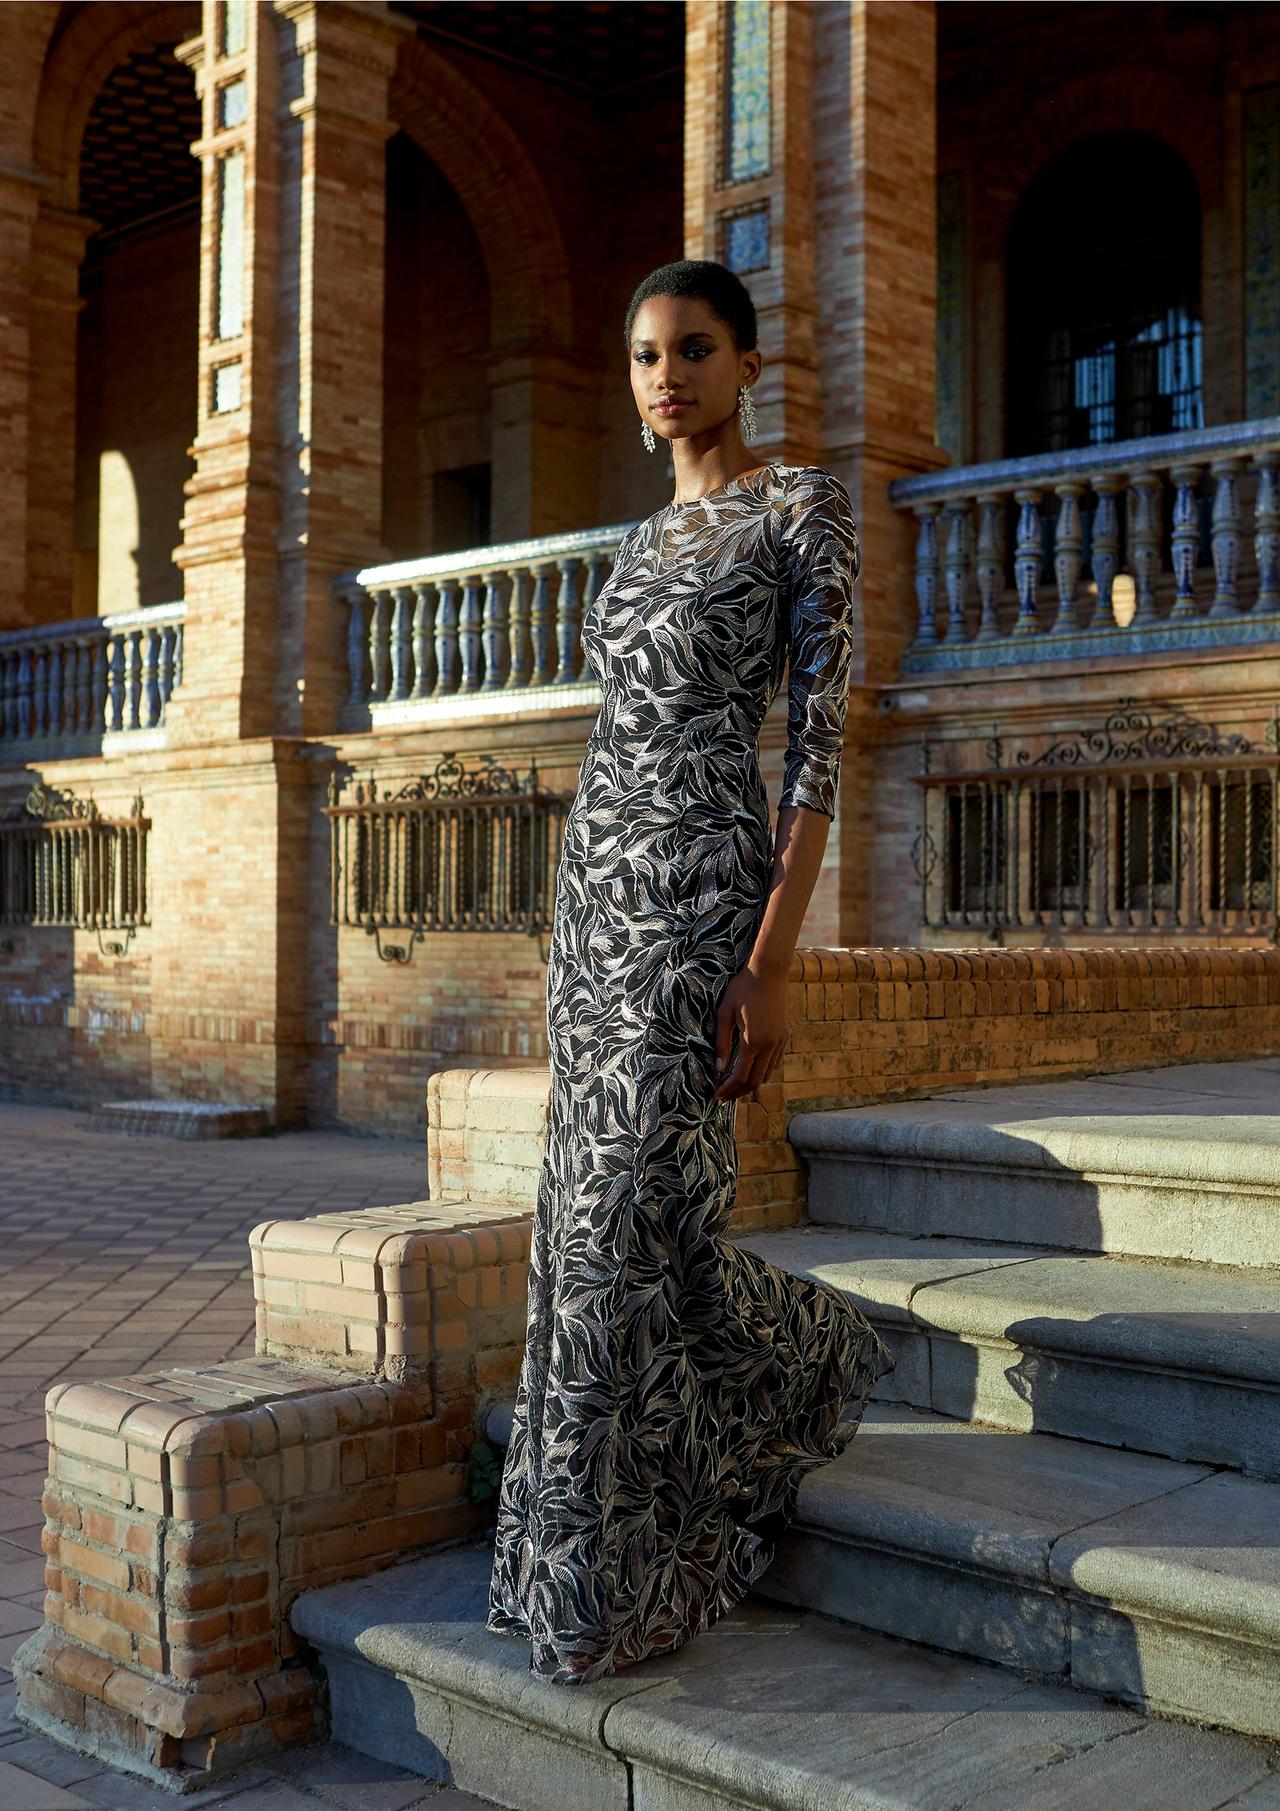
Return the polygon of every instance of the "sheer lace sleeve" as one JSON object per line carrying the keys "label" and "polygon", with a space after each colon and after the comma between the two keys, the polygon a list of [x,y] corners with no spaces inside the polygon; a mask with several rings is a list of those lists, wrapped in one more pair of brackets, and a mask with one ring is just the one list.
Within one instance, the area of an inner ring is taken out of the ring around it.
{"label": "sheer lace sleeve", "polygon": [[797,476],[780,541],[784,606],[788,613],[788,723],[783,785],[778,806],[801,805],[834,817],[853,652],[854,586],[860,570],[861,556],[851,501],[842,481],[819,467],[804,467]]}

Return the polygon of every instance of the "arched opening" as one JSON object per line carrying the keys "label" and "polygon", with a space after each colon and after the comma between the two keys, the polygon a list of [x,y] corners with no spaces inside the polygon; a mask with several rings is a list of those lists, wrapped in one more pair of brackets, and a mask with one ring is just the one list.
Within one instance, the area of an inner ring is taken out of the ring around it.
{"label": "arched opening", "polygon": [[1164,143],[1143,133],[1116,130],[1081,141],[1055,156],[1029,185],[1015,215],[1008,246],[1008,455],[1031,455],[1202,426],[1201,203],[1195,180],[1182,158]]}
{"label": "arched opening", "polygon": [[485,544],[490,538],[491,494],[490,289],[483,251],[462,201],[433,160],[403,131],[388,142],[384,360],[383,539],[391,558],[407,558]]}
{"label": "arched opening", "polygon": [[171,601],[182,595],[181,575],[173,563],[196,424],[200,169],[189,148],[200,135],[199,105],[190,71],[177,62],[168,46],[138,50],[114,68],[95,99],[84,133],[80,164],[80,211],[93,225],[81,267],[76,369],[76,432],[72,594],[74,616],[105,614]]}

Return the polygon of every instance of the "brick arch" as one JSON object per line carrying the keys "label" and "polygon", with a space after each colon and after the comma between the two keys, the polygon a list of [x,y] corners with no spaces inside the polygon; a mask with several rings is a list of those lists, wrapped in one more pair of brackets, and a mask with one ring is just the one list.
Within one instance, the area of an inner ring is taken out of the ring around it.
{"label": "brick arch", "polygon": [[1196,126],[1203,119],[1212,91],[1167,70],[1123,68],[1091,74],[1038,97],[986,158],[987,239],[1004,252],[1016,209],[1031,182],[1055,156],[1087,138],[1114,131],[1127,131],[1158,139],[1181,157],[1199,188],[1203,215],[1220,204],[1222,187],[1221,147]]}
{"label": "brick arch", "polygon": [[178,42],[201,31],[201,7],[193,0],[176,0],[158,5],[142,0],[105,0],[99,4],[81,6],[61,29],[46,59],[36,108],[34,146],[34,166],[52,180],[52,204],[73,213],[78,209],[81,147],[92,107],[112,71],[135,52]]}
{"label": "brick arch", "polygon": [[430,45],[413,40],[403,48],[390,95],[390,117],[435,162],[462,202],[481,246],[490,282],[494,350],[522,349],[538,338],[550,349],[564,345],[572,336],[573,292],[563,235],[553,204],[522,140],[479,88]]}
{"label": "brick arch", "polygon": [[0,76],[0,104],[7,122],[7,152],[18,169],[26,167],[31,159],[36,126],[37,102],[50,41],[58,26],[61,9],[35,0],[19,0],[5,9],[5,67]]}

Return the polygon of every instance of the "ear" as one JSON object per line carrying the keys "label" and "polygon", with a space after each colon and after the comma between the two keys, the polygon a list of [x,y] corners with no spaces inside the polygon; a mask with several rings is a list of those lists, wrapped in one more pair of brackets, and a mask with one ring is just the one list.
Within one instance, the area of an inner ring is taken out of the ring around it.
{"label": "ear", "polygon": [[758,378],[762,369],[763,360],[758,348],[741,355],[740,361],[740,382],[752,386]]}

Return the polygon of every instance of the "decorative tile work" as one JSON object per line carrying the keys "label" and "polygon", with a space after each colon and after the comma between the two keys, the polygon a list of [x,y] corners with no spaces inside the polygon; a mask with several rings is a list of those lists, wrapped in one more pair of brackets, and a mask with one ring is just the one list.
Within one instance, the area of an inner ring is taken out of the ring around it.
{"label": "decorative tile work", "polygon": [[245,161],[243,152],[237,150],[219,161],[217,301],[216,337],[221,340],[235,338],[244,331],[244,250]]}
{"label": "decorative tile work", "polygon": [[740,181],[767,173],[771,166],[770,37],[769,0],[732,0],[729,21],[727,136],[726,174],[728,182]]}
{"label": "decorative tile work", "polygon": [[218,129],[229,129],[244,123],[246,115],[246,80],[240,77],[222,86],[218,92]]}
{"label": "decorative tile work", "polygon": [[967,213],[964,172],[955,171],[939,176],[937,188],[937,280],[938,286],[936,435],[939,443],[957,464],[966,458],[965,429],[968,411],[968,374],[969,340]]}
{"label": "decorative tile work", "polygon": [[1245,308],[1245,418],[1252,419],[1280,413],[1280,86],[1250,91],[1243,96],[1244,266]]}
{"label": "decorative tile work", "polygon": [[213,372],[212,397],[212,411],[217,414],[233,412],[242,406],[242,363],[238,360],[216,367]]}
{"label": "decorative tile work", "polygon": [[226,57],[237,55],[245,50],[247,29],[246,0],[224,0],[220,12],[219,55]]}
{"label": "decorative tile work", "polygon": [[722,218],[723,259],[729,269],[739,274],[767,269],[770,262],[769,212],[767,205],[750,211]]}

